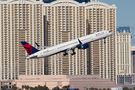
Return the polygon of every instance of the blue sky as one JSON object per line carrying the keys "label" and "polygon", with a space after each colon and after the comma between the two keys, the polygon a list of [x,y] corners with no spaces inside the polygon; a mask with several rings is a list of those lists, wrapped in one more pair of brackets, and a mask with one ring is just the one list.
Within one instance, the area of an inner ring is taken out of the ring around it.
{"label": "blue sky", "polygon": [[[99,2],[103,2],[109,4],[110,5],[115,4],[117,8],[117,14],[116,12],[117,16],[116,18],[117,20],[117,27],[123,26],[127,26],[131,27],[131,31],[132,35],[131,44],[133,46],[135,46],[135,0],[98,0]],[[92,0],[94,1],[96,0]]]}
{"label": "blue sky", "polygon": [[115,4],[117,8],[117,26],[126,26],[135,27],[135,0],[98,0],[98,1],[106,3],[110,5]]}

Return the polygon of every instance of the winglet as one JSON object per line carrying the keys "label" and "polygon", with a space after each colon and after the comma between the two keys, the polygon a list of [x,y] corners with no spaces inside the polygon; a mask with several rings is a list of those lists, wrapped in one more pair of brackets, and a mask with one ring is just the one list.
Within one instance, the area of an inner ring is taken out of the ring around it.
{"label": "winglet", "polygon": [[41,46],[39,45],[38,45],[35,41],[35,44],[39,47]]}
{"label": "winglet", "polygon": [[79,43],[82,44],[82,43],[78,38]]}

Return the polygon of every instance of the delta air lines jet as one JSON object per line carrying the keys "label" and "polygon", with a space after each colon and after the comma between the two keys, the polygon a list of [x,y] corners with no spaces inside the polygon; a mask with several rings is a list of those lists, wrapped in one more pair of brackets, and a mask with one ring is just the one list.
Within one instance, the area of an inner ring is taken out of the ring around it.
{"label": "delta air lines jet", "polygon": [[[67,51],[69,50],[73,50],[72,51],[71,55],[74,55],[75,54],[74,50],[76,49],[74,48],[83,49],[87,49],[89,46],[89,44],[87,43],[92,42],[100,39],[104,39],[109,36],[113,34],[113,33],[107,30],[102,31],[98,32],[97,32],[86,36],[75,39],[67,42],[56,45],[51,47],[47,46],[46,49],[40,50],[39,50],[32,46],[28,43],[25,41],[23,41],[21,42],[23,46],[29,55],[30,56],[21,56],[20,58],[32,59],[35,58],[42,58],[50,56],[63,52],[66,52],[63,54],[64,56],[68,55]],[[39,47],[40,47],[37,43],[35,44]]]}

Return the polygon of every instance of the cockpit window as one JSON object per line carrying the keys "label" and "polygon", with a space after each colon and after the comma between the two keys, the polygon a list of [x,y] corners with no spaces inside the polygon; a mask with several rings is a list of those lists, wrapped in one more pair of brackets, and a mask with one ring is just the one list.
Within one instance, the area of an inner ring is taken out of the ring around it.
{"label": "cockpit window", "polygon": [[110,31],[109,32],[110,34]]}

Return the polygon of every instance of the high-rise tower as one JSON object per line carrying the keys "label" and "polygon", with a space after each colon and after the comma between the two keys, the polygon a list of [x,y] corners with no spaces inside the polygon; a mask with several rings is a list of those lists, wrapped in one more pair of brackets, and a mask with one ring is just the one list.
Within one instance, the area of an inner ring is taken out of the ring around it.
{"label": "high-rise tower", "polygon": [[90,47],[87,52],[89,53],[88,58],[88,63],[87,63],[89,67],[88,70],[88,74],[100,74],[101,78],[112,78],[110,79],[114,80],[116,75],[115,70],[116,69],[115,66],[116,57],[115,56],[115,47],[116,27],[116,6],[114,5],[111,6],[104,3],[98,2],[92,2],[87,4],[86,5],[86,11],[87,31],[90,34],[103,30],[108,30],[114,33],[113,34],[113,35],[109,37],[108,37],[104,40],[105,39],[100,40],[90,43]]}
{"label": "high-rise tower", "polygon": [[117,50],[117,61],[116,66],[117,64],[117,70],[116,71],[117,75],[121,75],[130,74],[134,73],[131,71],[132,69],[131,54],[131,32],[130,27],[118,27],[117,30],[117,48],[116,46]]}
{"label": "high-rise tower", "polygon": [[38,2],[34,0],[33,1],[21,0],[16,1],[10,0],[6,1],[0,1],[0,43],[0,79],[17,79],[18,77],[18,75],[39,75],[44,74],[44,59],[29,59],[31,60],[23,59],[19,59],[19,56],[27,56],[27,54],[20,42],[25,40],[31,44],[36,47],[36,46],[34,43],[36,42],[42,45],[44,44],[44,40],[43,33],[44,33],[42,24],[43,20],[42,7],[43,2],[39,1]]}
{"label": "high-rise tower", "polygon": [[48,31],[48,41],[46,41],[47,45],[51,46],[71,40],[80,37],[97,32],[103,30],[108,30],[114,33],[113,34],[113,35],[105,39],[106,43],[104,43],[104,39],[90,43],[90,48],[86,50],[80,50],[76,49],[77,54],[73,56],[70,55],[71,52],[69,50],[69,56],[63,57],[63,53],[56,55],[52,56],[48,58],[48,69],[49,74],[56,75],[62,74],[73,75],[80,75],[95,74],[99,74],[103,78],[110,78],[114,80],[116,75],[115,70],[115,57],[115,50],[116,22],[116,6],[114,5],[111,6],[104,3],[99,2],[79,3],[75,1],[71,0],[58,0],[51,3],[47,4],[44,5],[44,12],[46,23],[45,31]]}
{"label": "high-rise tower", "polygon": [[[115,54],[116,20],[116,6],[114,5],[111,6],[104,3],[98,2],[79,3],[73,0],[59,0],[49,3],[44,3],[41,1],[29,0],[21,1],[23,0],[17,1],[10,1],[5,2],[1,1],[0,8],[1,13],[0,14],[0,23],[1,27],[0,29],[1,37],[1,41],[0,45],[1,49],[0,56],[2,56],[0,59],[0,70],[3,74],[0,74],[0,78],[5,79],[15,79],[19,75],[37,75],[44,74],[44,70],[47,74],[56,75],[79,75],[96,74],[100,74],[101,78],[110,78],[115,81],[116,72],[115,64],[116,58]],[[41,45],[52,46],[65,42],[96,32],[100,31],[102,30],[110,30],[113,34],[113,35],[105,39],[106,43],[104,43],[104,39],[90,43],[90,47],[86,50],[81,50],[75,49],[76,55],[73,56],[69,53],[73,53],[70,51],[68,51],[69,55],[64,57],[62,53],[46,58],[45,59],[45,70],[44,67],[44,59],[33,59],[27,60],[23,59],[19,59],[19,56],[25,56],[28,54],[24,50],[20,42],[24,40],[36,47],[35,42]]]}
{"label": "high-rise tower", "polygon": [[[44,7],[44,11],[45,19],[47,23],[47,24],[44,30],[48,32],[48,42],[46,39],[46,44],[47,42],[49,46],[53,46],[58,44],[72,40],[86,35],[86,31],[85,24],[86,26],[85,13],[85,7],[82,6],[86,3],[80,4],[78,2],[71,0],[65,0],[67,1],[61,0],[57,0],[59,1],[55,1],[49,4],[46,4],[42,7]],[[87,55],[87,50],[81,50],[75,49],[76,55],[73,55],[73,56],[69,53],[73,53],[70,51],[69,52],[68,51],[69,55],[65,56],[63,56],[63,53],[58,54],[50,57],[48,57],[48,74],[55,75],[87,75],[87,60],[86,53]]]}

